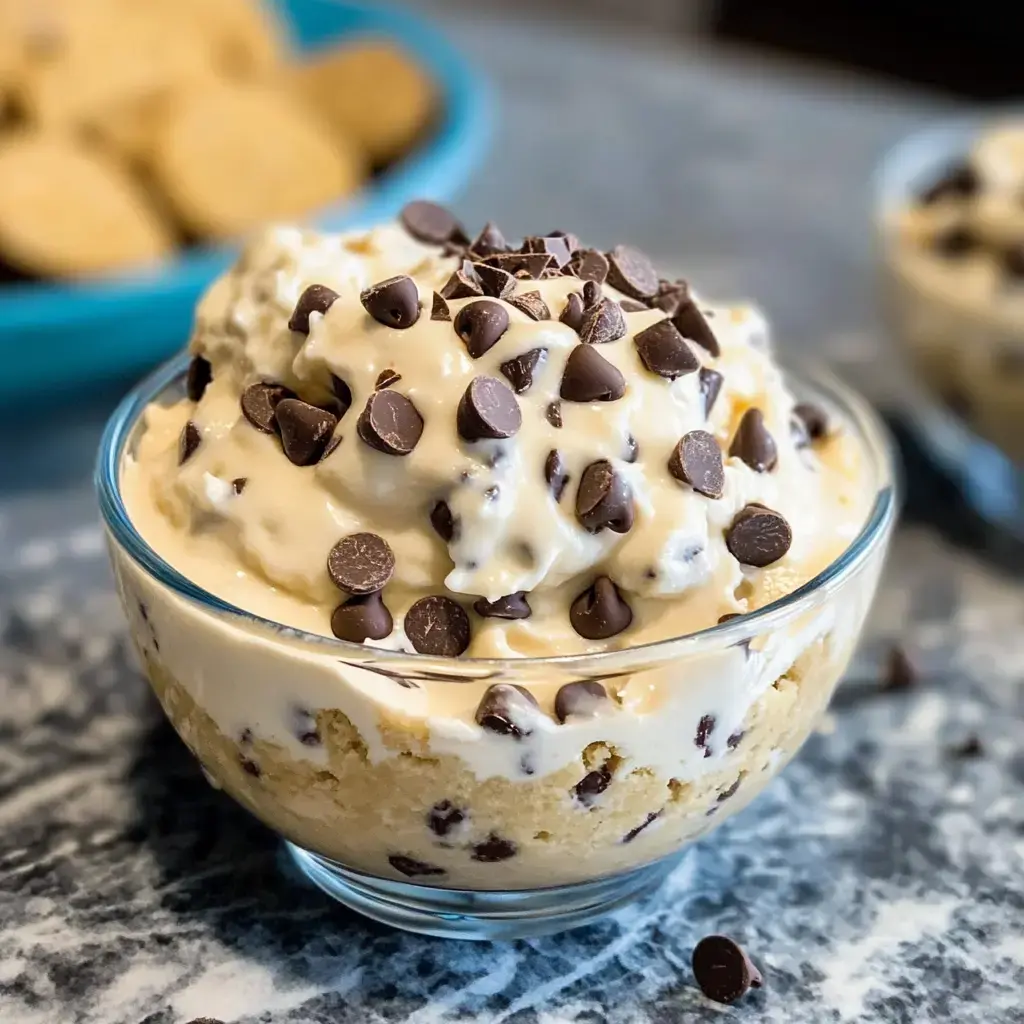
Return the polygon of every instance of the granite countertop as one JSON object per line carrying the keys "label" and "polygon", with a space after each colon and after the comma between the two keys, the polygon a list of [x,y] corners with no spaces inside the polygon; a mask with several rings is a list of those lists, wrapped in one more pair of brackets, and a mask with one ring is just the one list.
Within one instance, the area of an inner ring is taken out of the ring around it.
{"label": "granite countertop", "polygon": [[[274,838],[207,785],[155,705],[133,664],[110,584],[88,480],[89,464],[111,394],[83,395],[73,408],[29,412],[6,430],[0,472],[0,1017],[3,1024],[177,1024],[203,1015],[246,1024],[444,1022],[671,1024],[678,1021],[1018,1023],[1024,1021],[1024,594],[1016,580],[922,521],[902,528],[861,655],[835,700],[829,725],[755,805],[700,844],[657,896],[577,933],[504,945],[461,944],[391,932],[360,919],[289,875]],[[493,157],[461,207],[470,222],[493,217],[510,233],[565,225],[604,245],[627,237],[720,295],[754,293],[768,306],[790,359],[823,353],[897,405],[900,391],[874,311],[865,181],[882,148],[944,105],[933,98],[685,47],[475,18],[451,29],[489,68],[503,90],[502,126]],[[699,936],[720,930],[745,943],[766,974],[766,987],[727,1011],[704,1000],[692,982],[688,955]],[[947,532],[967,537],[952,495],[910,461],[912,505],[927,514],[941,508]],[[894,694],[880,692],[879,666],[896,630],[922,670],[918,687]],[[974,733],[983,739],[980,755],[960,757],[954,748]]]}

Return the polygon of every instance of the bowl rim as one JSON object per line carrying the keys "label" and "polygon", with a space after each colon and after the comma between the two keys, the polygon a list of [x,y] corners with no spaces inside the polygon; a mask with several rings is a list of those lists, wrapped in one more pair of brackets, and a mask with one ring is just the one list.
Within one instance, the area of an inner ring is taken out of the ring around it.
{"label": "bowl rim", "polygon": [[121,494],[120,477],[125,455],[148,405],[182,383],[190,358],[185,350],[152,372],[127,394],[109,418],[101,438],[94,479],[101,513],[110,541],[118,546],[143,572],[201,610],[226,615],[243,625],[273,634],[276,640],[298,641],[351,663],[386,662],[412,674],[463,682],[475,672],[477,678],[504,674],[507,669],[584,669],[592,675],[595,666],[622,671],[624,662],[694,655],[733,646],[797,616],[842,586],[887,542],[898,515],[900,500],[899,476],[893,441],[879,416],[862,397],[821,366],[786,374],[787,382],[837,408],[861,440],[878,485],[876,497],[857,536],[835,560],[799,588],[761,608],[731,620],[692,633],[665,638],[630,647],[595,652],[515,658],[453,658],[387,650],[308,632],[259,616],[222,599],[191,580],[168,563],[147,542],[133,524]]}

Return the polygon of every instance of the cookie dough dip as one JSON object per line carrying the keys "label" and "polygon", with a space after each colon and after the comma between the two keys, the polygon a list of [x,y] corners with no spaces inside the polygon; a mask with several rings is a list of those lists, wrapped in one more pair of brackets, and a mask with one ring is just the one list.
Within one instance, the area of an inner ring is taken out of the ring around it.
{"label": "cookie dough dip", "polygon": [[[886,445],[870,412],[833,382],[788,381],[774,359],[764,318],[750,306],[707,303],[684,282],[663,279],[642,252],[622,244],[605,253],[560,230],[510,243],[493,223],[473,237],[443,208],[417,201],[392,225],[342,237],[279,227],[258,238],[199,304],[187,363],[163,369],[114,417],[100,483],[121,594],[151,681],[168,715],[211,779],[288,840],[305,871],[340,898],[382,919],[448,935],[454,890],[473,890],[473,921],[487,917],[484,895],[604,888],[588,901],[588,916],[652,885],[683,846],[750,801],[801,745],[824,708],[856,641],[879,571],[894,507]],[[579,922],[557,898],[529,913],[557,926]],[[479,934],[523,934],[509,924]]]}

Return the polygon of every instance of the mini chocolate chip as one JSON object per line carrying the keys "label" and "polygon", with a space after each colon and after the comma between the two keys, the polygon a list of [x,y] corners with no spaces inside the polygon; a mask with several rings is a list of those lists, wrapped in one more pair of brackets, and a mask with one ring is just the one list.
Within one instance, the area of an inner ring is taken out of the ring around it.
{"label": "mini chocolate chip", "polygon": [[764,424],[764,418],[761,410],[755,407],[747,409],[741,420],[731,443],[729,451],[729,457],[738,457],[753,470],[759,473],[770,471],[777,463],[777,448],[774,440]]}
{"label": "mini chocolate chip", "polygon": [[615,401],[625,395],[626,383],[621,372],[592,346],[581,344],[573,348],[566,362],[560,387],[560,395],[563,399],[574,402]]}
{"label": "mini chocolate chip", "polygon": [[191,359],[188,369],[186,379],[186,393],[189,400],[197,402],[202,398],[208,385],[212,378],[212,366],[203,356],[197,355]]}
{"label": "mini chocolate chip", "polygon": [[345,537],[335,544],[328,555],[327,569],[331,579],[338,588],[353,595],[365,595],[382,589],[391,579],[395,566],[394,554],[386,540],[372,532],[359,532]]}
{"label": "mini chocolate chip", "polygon": [[240,765],[245,772],[255,778],[261,777],[262,773],[259,765],[254,761],[240,754]]}
{"label": "mini chocolate chip", "polygon": [[511,620],[528,619],[532,614],[525,591],[519,591],[490,602],[481,597],[474,604],[474,609],[481,617]]}
{"label": "mini chocolate chip", "polygon": [[450,300],[483,296],[483,287],[477,276],[473,263],[468,260],[464,260],[460,268],[454,272],[442,288],[440,294],[443,299]]}
{"label": "mini chocolate chip", "polygon": [[312,284],[305,289],[300,296],[288,323],[288,327],[292,331],[306,335],[310,333],[310,315],[315,312],[323,315],[329,310],[335,301],[339,298],[339,294],[329,287],[319,284]]}
{"label": "mini chocolate chip", "polygon": [[242,392],[240,403],[242,413],[250,424],[262,432],[270,434],[275,433],[277,428],[274,415],[277,404],[287,398],[295,398],[294,393],[284,386],[266,383],[257,383],[249,386]]}
{"label": "mini chocolate chip", "polygon": [[821,407],[811,403],[803,402],[794,406],[793,413],[802,425],[807,436],[813,441],[821,440],[828,434],[829,426],[828,415]]}
{"label": "mini chocolate chip", "polygon": [[448,322],[452,319],[449,307],[445,299],[437,292],[433,292],[431,318],[431,320]]}
{"label": "mini chocolate chip", "polygon": [[579,334],[582,342],[592,345],[609,343],[623,337],[627,331],[624,316],[618,303],[610,299],[603,299],[586,309]]}
{"label": "mini chocolate chip", "polygon": [[447,503],[439,499],[432,508],[429,516],[431,524],[437,534],[447,543],[454,539],[456,532],[456,522]]}
{"label": "mini chocolate chip", "polygon": [[544,471],[545,479],[556,502],[560,502],[562,495],[569,480],[569,475],[560,452],[553,449],[546,456]]}
{"label": "mini chocolate chip", "polygon": [[561,235],[550,235],[548,236],[533,236],[524,240],[523,249],[533,253],[544,253],[550,256],[556,266],[560,268],[569,263],[572,252],[569,238]]}
{"label": "mini chocolate chip", "polygon": [[700,363],[690,347],[670,320],[664,319],[636,334],[634,340],[640,359],[649,371],[662,377],[672,380],[700,369]]}
{"label": "mini chocolate chip", "polygon": [[430,830],[440,837],[444,837],[463,823],[466,818],[466,813],[448,800],[443,800],[433,806],[427,816],[427,825]]}
{"label": "mini chocolate chip", "polygon": [[506,439],[515,435],[521,427],[522,421],[521,413],[513,391],[503,382],[494,377],[480,376],[473,379],[467,387],[457,407],[457,426],[459,437],[470,442],[485,439]]}
{"label": "mini chocolate chip", "polygon": [[728,749],[732,750],[736,749],[742,740],[745,734],[745,730],[739,730],[728,736],[726,743]]}
{"label": "mini chocolate chip", "polygon": [[584,308],[582,298],[578,293],[573,292],[568,297],[564,308],[559,318],[560,322],[571,328],[578,334],[582,326]]}
{"label": "mini chocolate chip", "polygon": [[706,350],[712,356],[717,358],[720,354],[720,347],[716,337],[705,318],[691,298],[681,303],[674,316],[672,322],[683,337],[697,344]]}
{"label": "mini chocolate chip", "polygon": [[608,276],[609,270],[609,262],[603,253],[594,249],[585,249],[574,252],[569,262],[569,266],[575,276],[585,281],[594,281],[599,284],[604,282]]}
{"label": "mini chocolate chip", "polygon": [[400,374],[392,368],[386,368],[379,373],[374,386],[374,390],[379,390],[390,387],[399,382],[402,378]]}
{"label": "mini chocolate chip", "polygon": [[607,460],[599,460],[587,466],[582,475],[576,497],[576,513],[578,521],[588,532],[597,533],[607,528],[619,534],[628,532],[632,527],[634,518],[632,498],[628,485]]}
{"label": "mini chocolate chip", "polygon": [[528,391],[533,383],[533,376],[539,365],[546,359],[547,349],[543,348],[534,348],[500,364],[500,370],[512,386],[516,394],[522,394]]}
{"label": "mini chocolate chip", "polygon": [[692,953],[692,966],[695,978],[705,996],[721,1004],[732,1004],[752,987],[760,987],[763,983],[762,977],[741,946],[728,937],[720,935],[711,935],[700,940]]}
{"label": "mini chocolate chip", "polygon": [[706,368],[702,368],[699,372],[699,386],[700,392],[704,399],[705,419],[709,416],[721,390],[724,379],[723,375],[713,370]]}
{"label": "mini chocolate chip", "polygon": [[472,253],[477,256],[484,257],[507,252],[510,248],[501,230],[492,222],[488,222],[470,246]]}
{"label": "mini chocolate chip", "polygon": [[274,414],[284,453],[290,462],[298,466],[307,466],[316,463],[325,451],[338,420],[333,414],[295,398],[286,398],[277,403]]}
{"label": "mini chocolate chip", "polygon": [[589,806],[593,802],[594,798],[606,790],[612,781],[611,771],[605,766],[601,767],[590,772],[574,787],[573,791],[578,801],[585,806]]}
{"label": "mini chocolate chip", "polygon": [[689,285],[684,281],[671,282],[662,279],[659,283],[658,292],[650,301],[651,308],[661,309],[670,317],[675,316],[681,306],[689,297]]}
{"label": "mini chocolate chip", "polygon": [[488,687],[479,703],[475,713],[475,722],[487,731],[520,739],[531,734],[538,707],[537,701],[529,690],[517,685],[498,683]]}
{"label": "mini chocolate chip", "polygon": [[669,471],[674,478],[693,487],[695,491],[713,499],[720,498],[724,491],[724,473],[721,449],[713,435],[703,430],[695,430],[687,433],[676,445],[668,463]]}
{"label": "mini chocolate chip", "polygon": [[357,433],[365,443],[376,450],[389,455],[400,456],[408,455],[416,446],[420,439],[424,421],[409,398],[391,389],[383,389],[370,396],[357,423]]}
{"label": "mini chocolate chip", "polygon": [[399,275],[372,285],[360,292],[360,300],[364,308],[371,317],[380,324],[397,329],[408,329],[418,321],[420,314],[419,295],[415,281],[407,275]]}
{"label": "mini chocolate chip", "polygon": [[602,289],[599,283],[595,281],[588,281],[584,283],[582,291],[582,299],[585,312],[599,302],[603,297]]}
{"label": "mini chocolate chip", "polygon": [[654,296],[657,292],[660,280],[651,261],[644,253],[632,246],[621,245],[615,247],[608,257],[609,267],[607,280],[614,288],[635,299],[644,299]]}
{"label": "mini chocolate chip", "polygon": [[643,831],[659,818],[661,812],[650,812],[640,824],[625,834],[622,839],[622,843],[626,844],[631,842]]}
{"label": "mini chocolate chip", "polygon": [[535,321],[551,320],[551,311],[539,292],[535,290],[511,297],[509,303]]}
{"label": "mini chocolate chip", "polygon": [[963,739],[949,748],[949,753],[954,757],[960,759],[969,759],[983,756],[985,753],[985,749],[979,736],[973,733],[968,735]]}
{"label": "mini chocolate chip", "polygon": [[479,862],[492,863],[509,859],[515,856],[517,852],[517,847],[512,841],[501,838],[492,832],[486,840],[472,846],[472,859]]}
{"label": "mini chocolate chip", "polygon": [[402,855],[389,855],[388,860],[389,864],[398,872],[408,877],[425,876],[438,876],[446,874],[444,869],[430,865],[416,859]]}
{"label": "mini chocolate chip", "polygon": [[643,303],[633,299],[626,298],[620,301],[620,307],[624,313],[643,312],[647,312],[649,307]]}
{"label": "mini chocolate chip", "polygon": [[716,802],[721,803],[731,798],[739,790],[742,780],[742,776],[737,778],[734,783],[717,795]]}
{"label": "mini chocolate chip", "polygon": [[741,564],[762,568],[774,563],[786,554],[792,544],[792,531],[786,519],[779,513],[759,505],[749,504],[736,515],[726,535],[727,548]]}
{"label": "mini chocolate chip", "polygon": [[235,495],[241,495],[247,484],[247,478],[243,477],[232,479],[232,489]]}
{"label": "mini chocolate chip", "polygon": [[708,745],[708,741],[716,725],[716,720],[714,716],[710,715],[703,715],[699,721],[696,730],[694,742],[697,747],[704,750],[704,758],[711,757],[711,751]]}
{"label": "mini chocolate chip", "polygon": [[561,429],[563,425],[561,407],[561,403],[557,400],[549,403],[545,410],[545,417],[550,425],[556,429]]}
{"label": "mini chocolate chip", "polygon": [[447,242],[460,240],[466,237],[460,223],[450,211],[435,203],[424,200],[418,200],[407,203],[400,213],[400,221],[407,232],[419,241],[429,245],[442,245]]}
{"label": "mini chocolate chip", "polygon": [[572,602],[569,613],[570,621],[575,631],[585,639],[602,640],[615,636],[627,629],[632,621],[632,611],[612,581],[607,576],[601,576]]}
{"label": "mini chocolate chip", "polygon": [[432,595],[418,600],[407,611],[404,621],[405,632],[416,651],[421,654],[448,657],[458,657],[468,648],[471,636],[469,619],[464,609],[458,603],[444,595]]}
{"label": "mini chocolate chip", "polygon": [[626,439],[625,452],[623,456],[624,461],[631,464],[635,463],[639,457],[639,445],[635,437],[630,433]]}
{"label": "mini chocolate chip", "polygon": [[933,240],[933,247],[938,254],[951,259],[958,259],[969,254],[976,249],[979,243],[977,237],[969,228],[963,225],[954,225],[937,234]]}
{"label": "mini chocolate chip", "polygon": [[882,682],[882,691],[903,691],[913,688],[918,680],[918,673],[915,665],[906,649],[899,645],[893,645],[888,651],[885,664],[885,670]]}
{"label": "mini chocolate chip", "polygon": [[570,716],[593,717],[608,699],[607,691],[601,683],[595,680],[585,680],[564,684],[556,693],[554,704],[554,711],[557,721],[563,724]]}
{"label": "mini chocolate chip", "polygon": [[921,203],[925,205],[931,205],[944,198],[965,199],[974,195],[981,187],[980,179],[977,173],[969,163],[961,163],[950,168],[936,181],[931,184],[920,196]]}
{"label": "mini chocolate chip", "polygon": [[454,329],[464,343],[471,358],[475,359],[479,358],[495,345],[509,327],[509,316],[506,308],[498,302],[490,299],[485,299],[465,305],[457,314],[454,321]]}
{"label": "mini chocolate chip", "polygon": [[332,614],[331,623],[332,633],[339,639],[355,643],[364,643],[369,639],[378,640],[383,639],[390,635],[393,629],[393,619],[379,592],[373,592],[368,594],[352,596],[336,608]]}
{"label": "mini chocolate chip", "polygon": [[193,455],[200,445],[202,437],[198,427],[193,421],[189,420],[184,426],[179,436],[178,449],[178,464],[182,465]]}

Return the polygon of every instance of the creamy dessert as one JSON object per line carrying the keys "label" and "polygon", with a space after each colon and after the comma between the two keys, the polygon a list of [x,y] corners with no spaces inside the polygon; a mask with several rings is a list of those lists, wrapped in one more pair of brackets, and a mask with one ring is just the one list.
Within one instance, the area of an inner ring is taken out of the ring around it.
{"label": "creamy dessert", "polygon": [[153,550],[194,584],[247,615],[173,593],[115,547],[118,581],[151,679],[172,721],[214,780],[296,844],[367,874],[472,890],[546,886],[611,874],[664,856],[752,797],[799,746],[824,707],[850,653],[873,590],[880,555],[800,613],[692,653],[662,642],[737,619],[801,587],[837,558],[861,531],[881,483],[860,439],[834,411],[796,401],[773,357],[764,318],[752,307],[707,304],[682,281],[662,280],[643,253],[624,245],[605,254],[560,231],[511,245],[491,223],[472,241],[447,210],[422,201],[406,207],[400,223],[344,237],[277,228],[253,243],[199,305],[184,398],[150,406],[120,475],[130,521]]}

